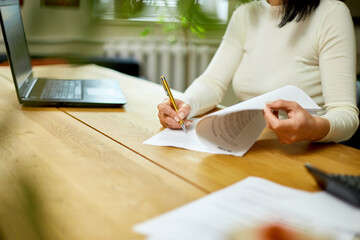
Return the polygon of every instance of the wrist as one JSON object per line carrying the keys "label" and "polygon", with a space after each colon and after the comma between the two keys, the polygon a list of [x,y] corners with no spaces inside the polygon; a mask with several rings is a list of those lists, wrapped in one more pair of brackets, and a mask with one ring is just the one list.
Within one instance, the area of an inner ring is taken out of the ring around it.
{"label": "wrist", "polygon": [[325,118],[320,117],[316,116],[313,116],[314,120],[314,130],[312,135],[311,136],[310,140],[313,141],[318,141],[326,137],[330,130],[330,121]]}

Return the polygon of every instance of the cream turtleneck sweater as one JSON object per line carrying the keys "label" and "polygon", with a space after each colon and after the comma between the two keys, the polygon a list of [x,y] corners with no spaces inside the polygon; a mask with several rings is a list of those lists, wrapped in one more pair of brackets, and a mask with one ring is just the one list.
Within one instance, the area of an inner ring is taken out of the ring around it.
{"label": "cream turtleneck sweater", "polygon": [[326,137],[320,140],[322,142],[343,141],[351,137],[359,125],[358,110],[356,106],[356,50],[354,30],[350,14],[345,4],[336,0],[321,0],[320,4],[316,10],[304,20],[299,22],[293,21],[281,28],[278,27],[281,11],[281,6],[272,6],[265,0],[261,0],[241,5],[233,14],[221,43],[214,57],[205,72],[191,84],[181,99],[190,104],[192,109],[190,117],[204,113],[212,109],[220,103],[228,86],[231,82],[235,93],[240,101],[249,99],[286,85],[292,84],[304,90],[323,110],[318,114],[330,121],[330,130]]}

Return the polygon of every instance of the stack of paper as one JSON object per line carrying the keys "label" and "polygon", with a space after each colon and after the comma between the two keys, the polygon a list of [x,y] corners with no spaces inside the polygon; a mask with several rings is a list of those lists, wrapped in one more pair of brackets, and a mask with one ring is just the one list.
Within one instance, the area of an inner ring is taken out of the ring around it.
{"label": "stack of paper", "polygon": [[143,143],[147,144],[161,146],[171,146],[209,153],[233,155],[238,156],[243,156],[255,142],[265,127],[265,120],[262,112],[267,102],[280,99],[297,102],[298,104],[311,113],[313,113],[321,109],[305,92],[294,86],[290,85],[275,90],[216,112],[194,121],[195,127],[189,127],[186,134],[182,131],[166,129]]}
{"label": "stack of paper", "polygon": [[352,240],[355,234],[360,231],[360,210],[330,195],[326,192],[311,193],[288,188],[260,178],[250,177],[240,182],[204,197],[177,209],[135,226],[134,231],[147,235],[150,240],[198,240],[202,239],[211,240],[227,240],[234,231],[252,226],[259,223],[268,222],[282,222],[294,227],[299,231],[306,231],[313,234],[317,233],[326,234],[337,240]]}

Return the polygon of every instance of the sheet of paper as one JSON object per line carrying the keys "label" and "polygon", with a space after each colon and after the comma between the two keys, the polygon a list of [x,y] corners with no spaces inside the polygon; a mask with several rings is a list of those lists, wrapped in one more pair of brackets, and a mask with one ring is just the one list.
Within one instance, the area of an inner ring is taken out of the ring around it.
{"label": "sheet of paper", "polygon": [[305,109],[311,112],[321,109],[305,92],[294,86],[289,85],[275,90],[216,112],[199,119],[194,120],[193,126],[188,128],[187,134],[180,130],[174,130],[166,129],[144,142],[146,144],[161,146],[172,146],[192,150],[217,154],[221,154],[238,156],[242,156],[250,149],[266,126],[262,111],[266,102],[281,99],[297,102]]}
{"label": "sheet of paper", "polygon": [[196,132],[198,137],[203,144],[210,148],[216,148],[235,155],[239,152],[242,153],[247,151],[255,142],[265,127],[265,120],[262,112],[267,102],[280,99],[297,102],[302,107],[310,112],[320,110],[320,107],[302,90],[292,85],[288,85],[232,106],[205,116],[199,121],[196,127]]}
{"label": "sheet of paper", "polygon": [[195,128],[196,123],[200,120],[195,118],[193,122],[192,126],[188,127],[186,133],[181,130],[164,129],[164,130],[145,141],[142,143],[146,144],[158,146],[170,146],[187,149],[197,151],[210,153],[217,154],[224,154],[224,152],[220,150],[216,149],[212,149],[207,147],[200,141],[196,135]]}
{"label": "sheet of paper", "polygon": [[238,111],[224,115],[214,115],[210,118],[206,118],[201,119],[201,123],[199,122],[196,127],[196,135],[201,142],[210,149],[219,149],[221,154],[229,154],[237,156],[243,156],[251,147],[264,129],[266,125],[262,110],[245,110],[241,111]]}
{"label": "sheet of paper", "polygon": [[242,181],[192,202],[186,205],[135,226],[134,230],[145,235],[152,240],[162,240],[166,239],[179,240],[205,239],[210,240],[228,240],[229,236],[240,229],[247,228],[259,223],[280,222],[291,226],[299,231],[331,235],[336,240],[352,240],[353,236],[360,230],[360,210],[339,200],[325,192],[310,193],[293,189],[256,177],[250,177]]}

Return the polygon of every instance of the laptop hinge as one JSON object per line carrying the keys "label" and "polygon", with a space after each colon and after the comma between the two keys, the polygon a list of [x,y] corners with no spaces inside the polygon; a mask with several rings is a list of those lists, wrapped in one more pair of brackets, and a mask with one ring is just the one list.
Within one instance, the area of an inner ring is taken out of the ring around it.
{"label": "laptop hinge", "polygon": [[38,79],[39,78],[31,78],[30,82],[31,80],[31,82],[27,92],[26,91],[25,98],[28,98],[32,90]]}
{"label": "laptop hinge", "polygon": [[26,79],[21,86],[19,90],[21,97],[29,98],[28,97],[29,95],[34,86],[37,81],[37,78],[33,78],[33,75],[31,70],[26,78]]}

